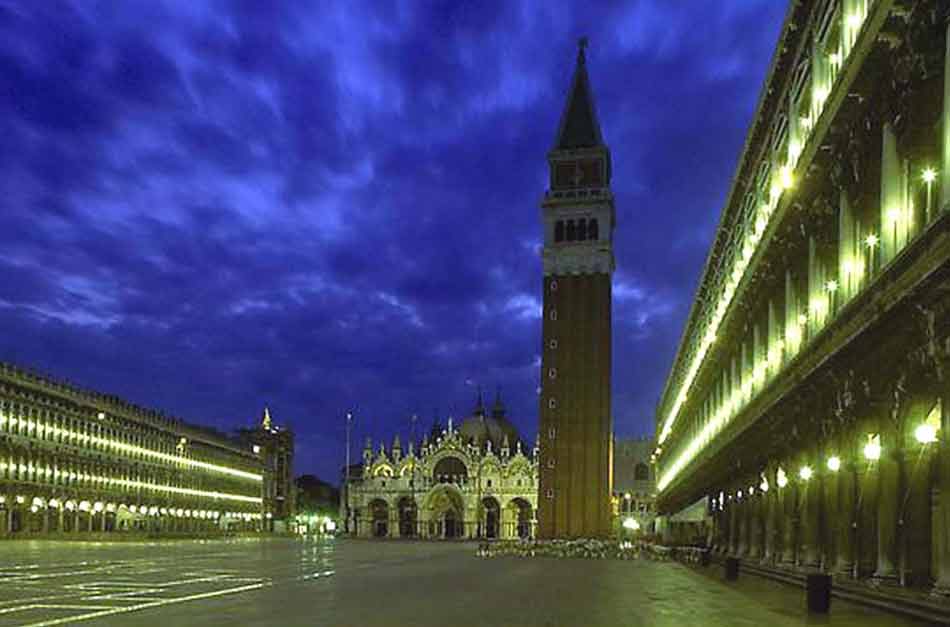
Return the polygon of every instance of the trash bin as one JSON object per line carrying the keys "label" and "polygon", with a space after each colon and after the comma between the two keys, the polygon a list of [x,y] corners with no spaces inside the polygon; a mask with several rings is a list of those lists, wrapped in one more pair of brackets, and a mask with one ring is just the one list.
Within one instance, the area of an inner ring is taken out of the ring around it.
{"label": "trash bin", "polygon": [[807,608],[809,613],[828,613],[830,609],[832,580],[831,576],[827,574],[815,573],[813,574],[808,574],[806,578],[807,598]]}
{"label": "trash bin", "polygon": [[725,560],[725,579],[729,581],[733,581],[738,579],[740,562],[739,558],[735,557],[727,557]]}

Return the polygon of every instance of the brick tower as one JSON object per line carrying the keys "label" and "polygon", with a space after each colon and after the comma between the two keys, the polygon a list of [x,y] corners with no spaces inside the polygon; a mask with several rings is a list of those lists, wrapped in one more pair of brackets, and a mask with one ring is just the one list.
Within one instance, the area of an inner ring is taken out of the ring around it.
{"label": "brick tower", "polygon": [[541,452],[538,517],[538,538],[607,537],[610,533],[611,456],[612,430],[611,397],[611,329],[612,275],[615,264],[612,246],[615,212],[610,186],[611,162],[597,119],[586,66],[586,39],[581,39],[573,79],[554,146],[547,156],[550,169],[549,188],[542,202],[544,230],[543,264],[544,280],[539,440]]}

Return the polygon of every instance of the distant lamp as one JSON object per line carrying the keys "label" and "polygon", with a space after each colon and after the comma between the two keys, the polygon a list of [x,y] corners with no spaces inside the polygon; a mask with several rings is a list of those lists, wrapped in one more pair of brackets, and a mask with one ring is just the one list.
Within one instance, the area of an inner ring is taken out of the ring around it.
{"label": "distant lamp", "polygon": [[937,429],[932,425],[927,423],[923,423],[916,428],[915,432],[915,436],[918,442],[922,444],[927,444],[936,442],[937,438]]}
{"label": "distant lamp", "polygon": [[830,471],[835,472],[839,472],[841,465],[841,461],[840,457],[836,456],[831,456],[827,461],[827,466]]}
{"label": "distant lamp", "polygon": [[624,528],[631,531],[636,531],[640,529],[640,525],[638,521],[632,517],[627,517],[622,523]]}
{"label": "distant lamp", "polygon": [[801,468],[799,472],[799,476],[802,480],[807,481],[812,477],[813,471],[811,467],[806,465]]}
{"label": "distant lamp", "polygon": [[874,234],[869,234],[865,239],[866,246],[870,248],[874,248],[879,242],[879,238]]}
{"label": "distant lamp", "polygon": [[865,458],[870,461],[875,461],[880,459],[881,453],[880,436],[877,434],[868,434],[868,441],[863,450]]}
{"label": "distant lamp", "polygon": [[763,493],[768,492],[769,488],[769,484],[766,478],[763,475],[762,481],[760,485],[760,489]]}
{"label": "distant lamp", "polygon": [[935,169],[927,167],[929,168],[924,169],[921,176],[922,180],[928,185],[934,183],[937,177],[937,172]]}
{"label": "distant lamp", "polygon": [[830,280],[826,283],[826,287],[827,291],[832,293],[836,292],[838,288],[838,283],[834,280]]}
{"label": "distant lamp", "polygon": [[261,450],[261,447],[258,445],[256,444],[252,446],[252,450],[254,454],[259,454]]}
{"label": "distant lamp", "polygon": [[783,488],[787,485],[788,481],[786,473],[783,469],[779,468],[776,474],[776,480],[779,488]]}

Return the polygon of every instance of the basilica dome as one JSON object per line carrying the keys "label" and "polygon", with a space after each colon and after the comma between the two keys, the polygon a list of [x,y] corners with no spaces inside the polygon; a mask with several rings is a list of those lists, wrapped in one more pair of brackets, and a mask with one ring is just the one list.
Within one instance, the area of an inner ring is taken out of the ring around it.
{"label": "basilica dome", "polygon": [[492,449],[497,453],[501,451],[507,436],[508,446],[513,454],[516,450],[519,439],[517,429],[505,418],[505,411],[499,395],[497,396],[490,416],[486,414],[480,394],[472,416],[465,419],[459,427],[459,434],[462,442],[474,444],[480,448],[484,448],[487,442],[491,441]]}

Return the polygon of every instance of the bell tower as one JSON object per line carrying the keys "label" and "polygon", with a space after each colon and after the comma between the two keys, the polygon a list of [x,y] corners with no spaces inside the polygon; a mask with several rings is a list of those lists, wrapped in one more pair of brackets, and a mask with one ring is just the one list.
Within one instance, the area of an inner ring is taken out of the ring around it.
{"label": "bell tower", "polygon": [[607,537],[610,533],[611,458],[612,428],[611,399],[611,331],[612,275],[615,265],[612,243],[615,220],[614,200],[610,189],[611,161],[597,118],[586,65],[586,37],[580,41],[571,87],[552,150],[547,155],[550,172],[549,185],[541,204],[544,230],[543,263],[543,313],[539,436],[540,444],[538,530],[539,538]]}

